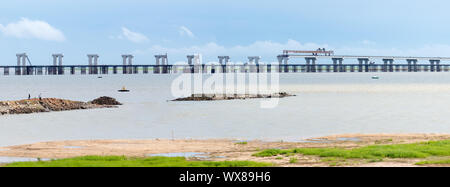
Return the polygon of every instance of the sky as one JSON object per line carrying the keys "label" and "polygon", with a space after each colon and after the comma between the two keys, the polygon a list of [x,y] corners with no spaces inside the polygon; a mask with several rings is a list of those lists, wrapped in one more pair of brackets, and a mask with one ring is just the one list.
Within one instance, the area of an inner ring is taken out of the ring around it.
{"label": "sky", "polygon": [[269,62],[276,61],[276,57],[283,49],[310,50],[322,47],[333,50],[340,55],[385,55],[428,56],[450,56],[450,10],[450,1],[440,0],[338,0],[321,0],[317,1],[305,0],[174,0],[101,0],[92,1],[84,0],[20,0],[8,1],[2,0],[0,8],[0,65],[14,65],[16,61],[16,53],[26,52],[33,64],[46,65],[52,63],[51,53],[64,53],[64,64],[88,64],[87,54],[100,54],[99,64],[122,64],[121,54],[134,54],[134,64],[155,64],[154,55],[169,53],[169,64],[186,60],[186,55],[201,53],[204,61],[217,61],[218,55],[229,55],[234,62],[241,62],[247,60],[247,56],[261,56],[263,61]]}

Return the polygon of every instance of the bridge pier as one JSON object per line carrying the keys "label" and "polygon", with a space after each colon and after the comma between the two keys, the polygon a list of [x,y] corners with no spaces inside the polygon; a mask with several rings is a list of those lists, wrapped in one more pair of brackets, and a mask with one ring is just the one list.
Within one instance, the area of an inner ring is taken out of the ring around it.
{"label": "bridge pier", "polygon": [[430,61],[429,59],[431,72],[436,72],[434,71],[440,72],[440,66],[439,68],[440,64],[440,60],[436,60],[432,59]]}
{"label": "bridge pier", "polygon": [[[228,68],[227,68],[230,57],[228,56],[218,56],[219,62],[221,69],[221,71],[219,72],[226,73],[228,72]],[[250,60],[250,57],[249,58]]]}
{"label": "bridge pier", "polygon": [[249,68],[250,66],[249,71],[252,73],[259,73],[260,71],[259,65],[259,61],[261,57],[259,56],[250,56],[248,57],[249,63]]}
{"label": "bridge pier", "polygon": [[113,74],[117,74],[119,72],[117,70],[117,66],[113,66]]}
{"label": "bridge pier", "polygon": [[4,75],[9,75],[9,67],[4,67]]}
{"label": "bridge pier", "polygon": [[[167,73],[167,69],[168,61],[167,54],[163,55],[155,55],[156,62],[156,66],[154,66],[153,70],[154,74]],[[161,68],[162,66],[162,70],[161,72]],[[160,61],[161,59],[161,63]]]}
{"label": "bridge pier", "polygon": [[[361,72],[366,71],[364,72],[369,72],[369,59],[367,58],[359,58],[357,59],[359,63],[358,70],[358,72]],[[364,63],[364,68],[363,66]]]}
{"label": "bridge pier", "polygon": [[148,74],[148,66],[143,66],[143,74]]}
{"label": "bridge pier", "polygon": [[[182,71],[185,73],[199,73],[200,71],[200,66],[201,62],[200,55],[189,55],[187,56],[188,62],[188,66],[185,66],[184,70]],[[221,63],[219,66],[221,70],[220,72],[224,71],[223,70],[222,65]],[[222,60],[224,59],[219,58],[219,59],[223,64]],[[215,68],[214,73],[218,73]]]}
{"label": "bridge pier", "polygon": [[133,55],[129,54],[123,54],[125,55],[121,55],[123,59],[123,68],[122,73],[125,74],[133,74],[132,65],[132,60],[134,57]]}
{"label": "bridge pier", "polygon": [[285,72],[289,72],[289,69],[287,65],[288,65],[289,56],[287,55],[278,55],[277,57],[279,64],[279,71],[280,73],[284,71]]}
{"label": "bridge pier", "polygon": [[418,71],[417,65],[417,61],[419,60],[416,59],[407,59],[408,65],[408,71],[411,72],[411,71],[416,72]]}
{"label": "bridge pier", "polygon": [[57,75],[55,74],[62,75],[64,74],[64,68],[62,67],[63,63],[62,59],[64,58],[63,54],[52,54],[53,60],[53,66],[54,66],[51,71],[51,74]]}
{"label": "bridge pier", "polygon": [[343,58],[332,58],[333,64],[333,72],[346,72],[344,71],[343,62]]}
{"label": "bridge pier", "polygon": [[393,65],[394,59],[383,59],[383,64],[382,71],[385,72],[393,72]]}
{"label": "bridge pier", "polygon": [[88,54],[87,57],[88,55],[89,70],[89,74],[98,74],[98,61],[99,55],[95,54]]}
{"label": "bridge pier", "polygon": [[29,73],[27,67],[26,69],[28,57],[26,53],[22,53],[20,54],[16,54],[17,60],[17,65],[15,74],[18,75],[28,75]]}
{"label": "bridge pier", "polygon": [[314,57],[307,57],[305,58],[306,62],[306,71],[309,72],[316,72],[316,60],[318,60]]}
{"label": "bridge pier", "polygon": [[326,66],[325,69],[326,72],[331,72],[331,66],[329,65],[324,65]]}
{"label": "bridge pier", "polygon": [[82,68],[81,66],[81,72],[79,72],[83,75],[87,74],[86,73],[86,70],[87,68],[83,66]]}

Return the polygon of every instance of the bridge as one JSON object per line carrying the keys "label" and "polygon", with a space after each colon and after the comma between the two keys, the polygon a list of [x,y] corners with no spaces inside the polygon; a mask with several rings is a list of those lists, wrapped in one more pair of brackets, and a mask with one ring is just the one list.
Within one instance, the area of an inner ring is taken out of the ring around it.
{"label": "bridge", "polygon": [[[187,55],[187,63],[182,65],[178,65],[169,64],[167,54],[155,55],[155,64],[134,65],[132,61],[134,56],[130,54],[122,54],[123,64],[119,65],[99,65],[99,55],[95,54],[88,54],[88,63],[85,65],[63,65],[63,54],[53,54],[53,65],[32,65],[26,53],[17,54],[17,65],[13,66],[0,66],[0,75],[60,75],[69,74],[74,75],[78,74],[82,75],[97,74],[147,74],[194,73],[262,73],[266,72],[293,73],[359,72],[450,72],[450,63],[446,64],[441,62],[450,61],[450,57],[423,57],[401,56],[368,56],[334,55],[334,51],[327,51],[324,49],[319,49],[315,51],[306,51],[284,50],[282,54],[277,56],[278,64],[268,64],[260,63],[261,56],[249,56],[247,62],[243,64],[234,64],[229,62],[230,56],[218,56],[219,64],[202,64],[200,55]],[[289,63],[289,60],[299,60],[304,60],[304,62]],[[316,63],[318,60],[329,62],[320,64]],[[382,62],[378,64],[375,62]]]}

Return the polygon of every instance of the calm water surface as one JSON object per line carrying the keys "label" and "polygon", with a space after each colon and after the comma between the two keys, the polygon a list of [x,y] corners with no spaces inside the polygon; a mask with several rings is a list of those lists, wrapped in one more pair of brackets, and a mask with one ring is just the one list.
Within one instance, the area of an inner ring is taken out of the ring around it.
{"label": "calm water surface", "polygon": [[[178,75],[108,75],[99,80],[96,76],[82,75],[68,76],[0,76],[0,100],[25,99],[29,93],[33,96],[53,97],[84,101],[88,101],[101,96],[112,96],[125,104],[119,108],[57,112],[21,115],[10,115],[0,116],[0,146],[14,145],[44,141],[86,139],[142,139],[165,138],[193,138],[197,139],[220,138],[230,138],[295,141],[307,138],[336,134],[351,133],[450,133],[450,73],[325,73],[321,74],[281,74],[281,91],[292,93],[298,96],[281,99],[278,107],[271,109],[260,109],[260,100],[245,100],[202,102],[167,102],[173,98],[170,91],[171,82]],[[125,85],[131,93],[120,93],[116,91]],[[375,81],[370,78],[376,74],[381,78]]]}

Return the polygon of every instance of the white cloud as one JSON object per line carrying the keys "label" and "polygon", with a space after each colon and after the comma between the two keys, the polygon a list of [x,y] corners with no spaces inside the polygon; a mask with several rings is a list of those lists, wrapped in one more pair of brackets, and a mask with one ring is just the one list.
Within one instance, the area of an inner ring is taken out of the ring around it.
{"label": "white cloud", "polygon": [[65,37],[63,33],[59,30],[53,27],[45,21],[35,20],[31,20],[26,18],[22,18],[17,22],[10,23],[4,26],[5,25],[0,24],[0,30],[4,35],[19,38],[33,38],[42,40],[55,41],[61,42],[65,41]]}
{"label": "white cloud", "polygon": [[188,36],[190,38],[195,38],[195,36],[192,31],[185,26],[181,26],[179,29],[179,32],[181,36]]}
{"label": "white cloud", "polygon": [[149,39],[144,35],[143,34],[131,31],[128,29],[124,27],[122,27],[122,35],[120,35],[116,38],[121,39],[125,38],[132,42],[137,43],[143,43],[149,41]]}

